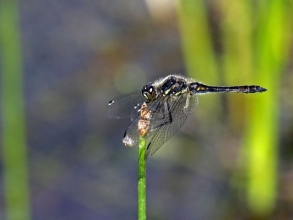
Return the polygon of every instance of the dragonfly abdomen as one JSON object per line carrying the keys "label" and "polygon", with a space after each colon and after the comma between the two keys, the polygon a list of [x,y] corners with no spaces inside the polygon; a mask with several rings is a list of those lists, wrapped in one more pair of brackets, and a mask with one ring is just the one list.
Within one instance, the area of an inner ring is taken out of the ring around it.
{"label": "dragonfly abdomen", "polygon": [[244,86],[233,86],[215,87],[211,87],[207,88],[208,91],[213,92],[230,92],[247,93],[253,93],[262,92],[266,91],[266,89],[262,87],[254,85],[246,85]]}
{"label": "dragonfly abdomen", "polygon": [[267,89],[264,88],[256,85],[252,85],[236,86],[210,86],[200,83],[196,82],[190,84],[190,91],[195,94],[213,93],[222,92],[228,92],[247,93],[252,93],[263,92],[267,90]]}

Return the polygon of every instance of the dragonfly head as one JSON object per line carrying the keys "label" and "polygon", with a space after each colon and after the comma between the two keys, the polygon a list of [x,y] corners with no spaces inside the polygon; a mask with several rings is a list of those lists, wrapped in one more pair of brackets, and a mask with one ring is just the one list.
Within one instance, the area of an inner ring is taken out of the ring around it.
{"label": "dragonfly head", "polygon": [[146,84],[142,89],[142,94],[145,99],[150,102],[151,101],[155,100],[158,96],[158,92],[157,91],[153,85],[153,83],[149,82],[151,83]]}

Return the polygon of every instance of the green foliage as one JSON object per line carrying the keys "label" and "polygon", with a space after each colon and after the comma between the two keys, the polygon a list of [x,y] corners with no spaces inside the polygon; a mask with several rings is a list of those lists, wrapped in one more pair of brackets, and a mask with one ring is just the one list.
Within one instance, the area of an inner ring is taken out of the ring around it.
{"label": "green foliage", "polygon": [[[245,187],[248,205],[253,213],[260,215],[267,215],[272,212],[276,199],[278,140],[279,127],[278,125],[279,97],[278,93],[283,69],[287,61],[289,40],[292,35],[292,6],[289,2],[276,0],[270,1],[235,1],[229,0],[212,2],[209,8],[218,13],[218,23],[221,39],[215,39],[222,44],[222,51],[217,54],[212,46],[213,36],[208,27],[208,12],[203,1],[181,0],[179,6],[178,15],[181,34],[183,51],[188,72],[192,77],[195,73],[202,81],[208,78],[207,82],[219,83],[219,77],[228,85],[235,85],[245,82],[262,85],[269,90],[264,94],[257,94],[246,97],[228,97],[238,104],[239,111],[229,111],[231,126],[236,129],[244,126],[243,122],[245,119],[246,131],[243,140],[244,145],[240,158],[247,181]],[[210,106],[206,111],[210,111],[214,106]],[[240,175],[235,173],[234,178]],[[224,74],[219,75],[220,71]]]}
{"label": "green foliage", "polygon": [[[251,111],[247,122],[250,126],[248,128],[245,142],[248,149],[247,160],[247,164],[249,180],[247,187],[248,195],[248,201],[251,208],[258,214],[267,214],[271,212],[274,206],[276,198],[277,180],[277,166],[279,130],[278,118],[279,106],[279,93],[275,92],[281,90],[280,83],[283,69],[286,64],[288,52],[289,37],[292,33],[292,14],[284,1],[276,1],[271,1],[259,6],[258,11],[260,20],[255,37],[256,41],[255,48],[255,77],[258,82],[264,82],[270,94],[263,97],[257,96],[251,104],[252,111]],[[261,109],[257,107],[261,105]]]}
{"label": "green foliage", "polygon": [[2,144],[3,148],[2,153],[4,169],[5,193],[6,214],[7,219],[16,220],[18,219],[25,220],[31,219],[30,214],[30,206],[28,180],[28,172],[25,125],[23,90],[22,61],[20,36],[18,10],[18,1],[0,1],[0,45],[2,62],[1,85],[2,107],[2,127],[3,131],[2,136]]}
{"label": "green foliage", "polygon": [[[213,49],[212,37],[210,32],[205,4],[203,0],[196,1],[190,0],[183,0],[178,6],[178,14],[179,26],[181,34],[183,54],[187,71],[189,75],[195,79],[199,79],[211,85],[213,84],[215,85],[219,83],[219,69],[217,63],[217,59],[215,53]],[[210,103],[218,104],[216,97],[210,97],[212,101],[208,103],[204,103],[203,108],[211,110],[212,107]],[[215,114],[210,117],[216,117],[219,115]]]}

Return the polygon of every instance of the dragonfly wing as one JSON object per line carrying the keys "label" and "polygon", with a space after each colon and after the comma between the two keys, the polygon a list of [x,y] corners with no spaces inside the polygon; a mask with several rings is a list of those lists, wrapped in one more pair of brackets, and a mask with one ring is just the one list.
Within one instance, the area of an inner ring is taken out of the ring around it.
{"label": "dragonfly wing", "polygon": [[152,155],[169,139],[180,129],[186,120],[189,112],[184,109],[186,106],[187,110],[191,110],[195,107],[187,107],[186,104],[187,97],[186,95],[184,96],[173,97],[172,96],[173,100],[169,100],[168,105],[169,103],[169,112],[167,112],[171,114],[172,120],[168,119],[169,123],[162,124],[162,126],[158,128],[151,139],[151,140],[147,148],[147,157],[150,153]]}
{"label": "dragonfly wing", "polygon": [[130,124],[125,132],[123,139],[123,141],[122,139],[124,145],[130,147],[136,146],[138,143],[139,136],[138,129],[138,119],[137,119]]}
{"label": "dragonfly wing", "polygon": [[[131,115],[132,122],[128,127],[124,135],[123,142],[126,146],[134,146],[138,144],[139,136],[139,132],[138,123],[141,118],[140,114],[141,114],[140,110],[142,106],[138,104],[138,110],[134,112],[134,110]],[[156,111],[160,111],[161,107],[159,101],[153,101],[155,102],[148,103],[146,107],[147,109],[150,113],[149,119],[149,123],[147,122],[149,125],[148,130],[146,136],[148,139],[155,133],[159,123],[162,124],[164,120],[168,120],[166,119],[161,119],[157,117],[161,117],[161,113],[159,113],[160,115],[159,116],[155,114],[154,115],[155,109],[155,108],[159,108]]]}
{"label": "dragonfly wing", "polygon": [[145,100],[143,96],[141,95],[141,91],[139,90],[134,92],[120,97],[109,102],[107,106],[107,116],[113,118],[123,118],[130,117],[134,114],[135,116],[135,113],[131,113],[133,112],[137,112],[139,110],[140,106]]}

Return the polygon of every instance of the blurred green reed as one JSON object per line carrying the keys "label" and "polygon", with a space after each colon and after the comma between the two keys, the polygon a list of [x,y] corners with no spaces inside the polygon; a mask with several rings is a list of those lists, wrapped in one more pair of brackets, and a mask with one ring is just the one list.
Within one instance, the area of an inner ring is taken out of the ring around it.
{"label": "blurred green reed", "polygon": [[[263,82],[270,94],[263,97],[257,96],[251,104],[253,110],[249,115],[248,122],[249,128],[245,137],[245,141],[247,148],[247,166],[248,174],[250,178],[248,184],[248,200],[252,209],[260,214],[267,213],[273,209],[277,192],[276,191],[277,185],[278,141],[279,127],[278,120],[279,104],[278,102],[282,72],[287,62],[289,49],[289,41],[292,36],[292,5],[290,6],[287,1],[273,0],[275,1],[264,2],[259,6],[257,11],[259,18],[258,27],[255,36],[254,52],[255,66],[254,74],[257,82]],[[258,105],[261,105],[261,109],[257,110]]]}
{"label": "blurred green reed", "polygon": [[6,218],[10,220],[27,220],[31,219],[30,206],[29,185],[28,180],[28,168],[26,142],[25,122],[24,103],[23,85],[22,64],[22,56],[20,35],[18,2],[13,0],[0,0],[0,42],[1,72],[2,128],[2,153],[4,177],[5,203]]}
{"label": "blurred green reed", "polygon": [[[278,137],[279,129],[278,120],[280,83],[283,70],[287,62],[290,36],[292,38],[292,23],[293,19],[292,2],[276,0],[268,1],[248,1],[242,0],[238,1],[228,0],[209,2],[214,12],[219,13],[218,25],[220,26],[220,39],[223,51],[217,55],[212,45],[211,27],[208,26],[208,13],[205,1],[181,0],[178,7],[178,16],[181,35],[183,52],[187,69],[189,75],[196,75],[198,79],[205,81],[210,84],[219,82],[219,73],[222,73],[221,77],[226,85],[249,84],[258,84],[268,89],[267,93],[244,96],[227,96],[234,107],[238,106],[237,111],[228,109],[230,122],[235,129],[246,126],[246,130],[243,139],[243,146],[239,160],[243,169],[243,174],[236,173],[231,181],[238,187],[244,186],[246,192],[248,205],[252,213],[265,216],[273,211],[276,200],[277,189]],[[247,176],[247,183],[237,183],[237,177],[243,175]],[[214,106],[209,106],[207,111],[211,110]],[[245,119],[245,124],[242,124]]]}
{"label": "blurred green reed", "polygon": [[[194,1],[190,0],[183,0],[178,5],[178,14],[179,26],[181,34],[183,54],[185,61],[186,69],[188,74],[195,79],[200,80],[205,83],[212,85],[213,84],[215,85],[219,83],[219,70],[217,62],[217,58],[213,49],[212,37],[210,34],[206,8],[205,4],[203,0]],[[203,104],[203,108],[207,109],[207,111],[213,107],[210,103],[215,104],[219,104],[218,98],[214,97],[210,97],[211,102]],[[220,115],[216,115],[222,111],[216,111],[211,117],[217,117]]]}

